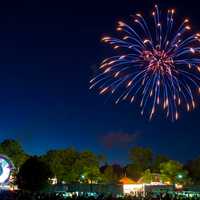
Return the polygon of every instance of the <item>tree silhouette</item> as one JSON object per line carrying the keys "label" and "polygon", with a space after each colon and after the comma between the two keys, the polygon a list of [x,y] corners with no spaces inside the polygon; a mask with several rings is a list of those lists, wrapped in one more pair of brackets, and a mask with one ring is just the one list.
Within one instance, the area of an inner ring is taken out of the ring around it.
{"label": "tree silhouette", "polygon": [[25,162],[28,157],[28,156],[24,151],[20,143],[16,140],[11,139],[8,139],[4,140],[4,141],[0,143],[0,154],[6,155],[7,156],[12,160],[14,164],[16,169],[17,169]]}
{"label": "tree silhouette", "polygon": [[35,156],[34,157],[30,157],[21,167],[17,176],[17,183],[20,189],[24,190],[33,191],[39,191],[45,189],[48,185],[48,179],[52,177],[52,173],[49,166],[39,158]]}

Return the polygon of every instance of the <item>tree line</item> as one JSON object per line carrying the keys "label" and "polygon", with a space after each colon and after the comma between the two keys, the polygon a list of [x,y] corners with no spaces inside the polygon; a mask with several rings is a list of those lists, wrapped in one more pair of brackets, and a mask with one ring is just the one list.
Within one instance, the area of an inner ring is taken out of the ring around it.
{"label": "tree line", "polygon": [[[0,154],[3,154],[9,157],[13,162],[15,166],[15,172],[17,176],[18,184],[26,188],[26,181],[22,180],[23,176],[31,179],[31,171],[33,171],[33,177],[42,180],[43,177],[46,180],[52,177],[56,177],[59,183],[72,183],[76,182],[87,183],[104,183],[111,184],[118,183],[121,177],[126,176],[136,181],[142,179],[145,183],[155,181],[155,174],[159,174],[160,179],[165,182],[169,182],[172,184],[200,184],[200,157],[196,159],[189,161],[185,164],[180,163],[179,161],[173,160],[164,155],[155,155],[150,148],[136,147],[131,148],[129,152],[129,162],[125,167],[118,164],[109,164],[104,156],[96,154],[90,151],[78,151],[74,148],[59,149],[51,150],[40,156],[31,156],[26,153],[19,142],[11,139],[7,139],[0,143]],[[35,184],[35,179],[32,183]]]}

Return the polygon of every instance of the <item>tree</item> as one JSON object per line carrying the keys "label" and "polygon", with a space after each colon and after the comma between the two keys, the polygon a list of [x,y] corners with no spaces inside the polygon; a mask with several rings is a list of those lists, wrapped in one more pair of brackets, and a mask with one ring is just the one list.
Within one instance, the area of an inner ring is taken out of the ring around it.
{"label": "tree", "polygon": [[89,151],[84,151],[79,154],[79,158],[76,161],[73,167],[73,173],[76,177],[76,181],[90,182],[91,183],[99,181],[102,179],[99,167],[99,161],[98,156]]}
{"label": "tree", "polygon": [[100,168],[102,175],[103,173],[104,182],[109,183],[116,183],[125,175],[124,171],[125,172],[124,168],[117,164],[112,164],[114,165],[105,165]]}
{"label": "tree", "polygon": [[171,182],[174,186],[176,183],[185,184],[187,181],[187,171],[183,169],[183,165],[177,161],[171,160],[170,161],[162,163],[161,163],[160,167],[161,179],[165,182],[167,180]]}
{"label": "tree", "polygon": [[135,164],[130,164],[126,166],[126,175],[134,180],[139,180],[139,179],[142,175],[143,171],[142,171],[141,167]]}
{"label": "tree", "polygon": [[160,155],[156,155],[153,161],[152,170],[154,173],[159,173],[160,171],[160,167],[161,163],[163,163],[169,161],[169,158],[167,156],[159,154]]}
{"label": "tree", "polygon": [[104,178],[104,182],[109,184],[113,183],[117,183],[119,179],[118,175],[116,174],[112,165],[107,165],[104,171],[103,172]]}
{"label": "tree", "polygon": [[17,176],[17,183],[19,188],[23,190],[34,191],[39,191],[45,189],[48,185],[48,179],[53,177],[53,175],[51,171],[49,166],[44,162],[40,159],[38,157],[34,156],[35,157],[30,157],[21,167]]}
{"label": "tree", "polygon": [[134,166],[138,166],[136,167],[141,169],[141,171],[147,170],[145,169],[149,169],[151,168],[153,159],[152,150],[148,148],[136,147],[135,147],[130,150],[130,159],[134,165]]}
{"label": "tree", "polygon": [[101,174],[99,168],[99,164],[101,160],[102,162],[102,156],[97,156],[91,152],[87,151],[80,153],[76,151],[76,150],[72,148],[67,148],[69,149],[54,150],[48,151],[43,157],[42,155],[42,160],[47,163],[50,167],[54,175],[57,179],[59,183],[63,181],[68,183],[75,182],[79,181],[86,182],[100,181],[101,177]]}
{"label": "tree", "polygon": [[118,180],[124,176],[125,175],[124,170],[124,168],[118,164],[113,164],[112,167],[114,172],[118,178]]}
{"label": "tree", "polygon": [[74,182],[76,179],[76,175],[72,172],[74,172],[73,167],[74,169],[74,165],[79,156],[79,154],[76,150],[72,148],[67,148],[69,149],[59,150],[52,150],[47,152],[46,155],[43,156],[42,159],[44,161],[50,166],[52,171],[54,175],[58,180],[58,182],[60,182],[64,181],[69,183],[70,182]]}
{"label": "tree", "polygon": [[18,168],[25,162],[28,157],[28,156],[24,151],[22,148],[21,144],[18,141],[10,139],[6,139],[8,140],[4,140],[1,144],[0,142],[0,154],[3,154],[7,156],[11,159],[14,164],[16,169],[20,169]]}
{"label": "tree", "polygon": [[198,158],[190,161],[186,164],[185,169],[188,170],[189,176],[191,177],[194,184],[199,185],[200,183],[200,157]]}
{"label": "tree", "polygon": [[153,174],[152,174],[150,169],[148,169],[144,171],[142,177],[141,177],[144,183],[151,183],[153,180]]}
{"label": "tree", "polygon": [[84,170],[83,176],[86,177],[83,179],[87,181],[87,182],[92,184],[93,183],[102,182],[103,179],[102,174],[101,174],[98,166],[96,166],[90,167],[92,166],[86,167],[85,165]]}

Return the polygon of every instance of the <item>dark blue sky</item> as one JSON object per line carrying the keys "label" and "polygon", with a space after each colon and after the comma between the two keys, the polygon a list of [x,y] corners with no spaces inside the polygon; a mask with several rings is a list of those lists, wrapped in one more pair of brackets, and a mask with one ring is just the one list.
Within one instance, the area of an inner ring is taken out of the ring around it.
{"label": "dark blue sky", "polygon": [[[41,154],[52,148],[61,148],[73,146],[80,150],[89,149],[97,153],[104,153],[111,162],[126,163],[128,158],[128,150],[131,146],[138,145],[152,148],[155,153],[167,154],[173,159],[184,161],[200,155],[199,143],[200,139],[199,123],[200,107],[191,113],[183,113],[179,121],[175,123],[171,123],[160,116],[150,122],[141,117],[138,107],[133,104],[123,103],[116,106],[113,102],[88,90],[88,83],[93,74],[93,69],[106,57],[112,55],[111,49],[100,43],[101,35],[113,33],[117,21],[121,19],[128,20],[130,15],[139,10],[143,11],[148,15],[156,1],[140,0],[75,1],[71,2],[66,0],[56,1],[51,0],[45,1],[25,1],[7,1],[0,4],[0,125],[0,141],[6,138],[15,138],[21,141],[25,150],[31,154]],[[185,16],[191,16],[196,31],[200,30],[200,16],[198,4],[195,0],[185,1],[175,1],[162,0],[160,5],[163,9],[177,7],[177,17],[179,21]],[[111,145],[104,144],[106,139],[114,141]]]}

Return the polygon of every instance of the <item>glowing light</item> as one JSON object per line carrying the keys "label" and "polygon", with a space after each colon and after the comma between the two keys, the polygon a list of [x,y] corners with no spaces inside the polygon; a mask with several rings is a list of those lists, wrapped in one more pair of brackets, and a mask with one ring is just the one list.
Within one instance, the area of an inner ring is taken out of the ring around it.
{"label": "glowing light", "polygon": [[156,25],[159,27],[162,25],[159,23]]}
{"label": "glowing light", "polygon": [[[174,19],[175,9],[168,10],[167,16],[167,20],[163,18],[157,4],[152,12],[153,23],[148,24],[142,15],[138,13],[134,16],[134,20],[137,24],[133,24],[137,27],[132,27],[121,21],[118,22],[117,31],[123,31],[122,38],[107,37],[103,37],[101,41],[108,43],[115,49],[121,48],[118,54],[103,61],[100,67],[100,72],[95,78],[91,80],[92,86],[100,89],[100,95],[109,92],[116,94],[115,104],[126,99],[132,103],[135,99],[141,99],[134,102],[140,102],[141,110],[141,114],[151,119],[158,110],[158,106],[162,108],[164,113],[173,121],[179,119],[179,110],[184,106],[188,112],[196,107],[195,90],[200,94],[200,47],[197,41],[200,41],[200,33],[191,33],[191,28],[188,17],[181,23],[180,27],[176,30],[174,25],[175,21]],[[153,24],[155,31],[149,29]]]}
{"label": "glowing light", "polygon": [[146,43],[150,43],[150,40],[146,39],[145,39],[143,43],[146,44]]}
{"label": "glowing light", "polygon": [[184,22],[184,23],[188,23],[189,21],[189,19],[185,19]]}
{"label": "glowing light", "polygon": [[186,26],[185,29],[187,30],[191,30],[191,27],[190,26]]}
{"label": "glowing light", "polygon": [[129,81],[127,85],[127,87],[131,86],[131,85],[133,81]]}
{"label": "glowing light", "polygon": [[111,67],[107,68],[104,72],[105,73],[109,72],[111,69]]}
{"label": "glowing light", "polygon": [[179,117],[179,115],[177,111],[175,115],[176,121]]}
{"label": "glowing light", "polygon": [[137,12],[136,16],[141,17],[142,17],[142,15],[138,13]]}
{"label": "glowing light", "polygon": [[193,53],[195,53],[195,49],[194,48],[190,48],[190,51]]}
{"label": "glowing light", "polygon": [[121,21],[120,22],[119,20],[118,25],[123,27],[124,25],[125,27],[125,23]]}
{"label": "glowing light", "polygon": [[131,98],[131,102],[133,102],[135,97],[134,96]]}
{"label": "glowing light", "polygon": [[187,104],[187,110],[189,113],[190,110],[190,106],[188,102]]}
{"label": "glowing light", "polygon": [[130,194],[134,192],[140,192],[144,190],[144,184],[124,184],[123,186],[123,190],[124,194]]}
{"label": "glowing light", "polygon": [[108,89],[108,87],[105,88],[100,91],[100,95],[101,94],[105,93]]}
{"label": "glowing light", "polygon": [[114,46],[114,49],[118,49],[120,47],[118,46]]}
{"label": "glowing light", "polygon": [[114,76],[116,78],[118,75],[119,77],[120,72],[116,72]]}
{"label": "glowing light", "polygon": [[7,182],[8,181],[12,171],[14,167],[11,161],[6,157],[2,155],[0,155],[0,170],[1,168],[0,172],[1,170],[0,177],[0,184],[3,184]]}
{"label": "glowing light", "polygon": [[122,31],[123,30],[120,26],[119,28],[118,26],[117,31]]}
{"label": "glowing light", "polygon": [[126,40],[130,37],[128,36],[123,37],[124,40]]}
{"label": "glowing light", "polygon": [[173,9],[171,11],[173,15],[175,13],[175,9]]}

